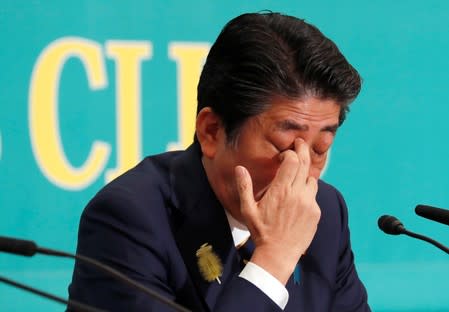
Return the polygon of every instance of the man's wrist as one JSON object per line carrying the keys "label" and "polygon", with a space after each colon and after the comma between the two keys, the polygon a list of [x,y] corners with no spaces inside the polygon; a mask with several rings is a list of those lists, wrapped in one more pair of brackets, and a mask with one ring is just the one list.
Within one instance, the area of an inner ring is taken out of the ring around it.
{"label": "man's wrist", "polygon": [[284,253],[279,252],[279,251],[267,248],[262,248],[256,247],[250,261],[266,271],[279,281],[282,285],[286,285],[298,262],[300,257],[293,254],[284,255]]}

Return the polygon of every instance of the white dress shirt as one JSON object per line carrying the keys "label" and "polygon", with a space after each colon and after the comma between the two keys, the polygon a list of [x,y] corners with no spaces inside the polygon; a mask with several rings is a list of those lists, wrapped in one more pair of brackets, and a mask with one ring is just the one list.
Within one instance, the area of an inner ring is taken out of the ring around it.
{"label": "white dress shirt", "polygon": [[[289,295],[287,290],[284,285],[269,273],[262,268],[252,262],[248,262],[238,277],[245,279],[253,284],[263,292],[282,309],[284,309],[289,299]],[[238,246],[243,243],[249,238],[250,234],[246,226],[235,219],[225,210],[235,246]]]}

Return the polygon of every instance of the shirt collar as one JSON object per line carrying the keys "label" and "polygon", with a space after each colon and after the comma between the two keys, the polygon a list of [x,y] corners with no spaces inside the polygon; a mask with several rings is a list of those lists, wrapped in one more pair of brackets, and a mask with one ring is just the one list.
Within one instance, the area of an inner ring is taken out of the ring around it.
{"label": "shirt collar", "polygon": [[235,246],[238,246],[243,243],[249,238],[250,234],[249,230],[248,229],[245,225],[241,223],[231,216],[231,214],[225,209],[226,216],[228,221],[232,236],[234,243]]}

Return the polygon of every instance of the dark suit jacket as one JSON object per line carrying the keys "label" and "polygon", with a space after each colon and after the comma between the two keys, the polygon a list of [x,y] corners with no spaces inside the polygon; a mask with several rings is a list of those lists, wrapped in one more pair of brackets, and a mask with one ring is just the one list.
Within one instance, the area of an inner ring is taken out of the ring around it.
{"label": "dark suit jacket", "polygon": [[[137,166],[103,188],[89,203],[82,214],[79,231],[77,252],[97,259],[116,268],[131,278],[151,288],[194,311],[280,311],[279,307],[254,285],[238,276],[242,268],[231,234],[225,213],[208,183],[201,161],[201,151],[195,143],[186,152],[171,152],[146,158]],[[369,311],[366,292],[356,273],[350,244],[346,205],[338,191],[320,180],[317,201],[322,211],[321,219],[315,236],[306,254],[300,261],[301,279],[299,284],[294,283],[292,277],[286,286],[290,296],[285,311]],[[70,298],[112,311],[167,311],[172,310],[143,294],[99,272],[93,268],[76,261],[72,282],[69,288]],[[201,276],[197,263],[196,251],[205,243],[209,243],[223,263],[222,283],[208,282]]]}

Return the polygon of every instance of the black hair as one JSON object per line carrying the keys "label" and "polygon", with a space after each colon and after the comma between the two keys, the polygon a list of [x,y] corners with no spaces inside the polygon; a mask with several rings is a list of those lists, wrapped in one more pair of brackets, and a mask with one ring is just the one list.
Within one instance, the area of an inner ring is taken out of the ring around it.
{"label": "black hair", "polygon": [[340,106],[340,125],[344,121],[350,102],[354,100],[361,88],[361,79],[358,73],[348,62],[333,42],[327,38],[314,26],[298,18],[278,13],[249,13],[238,16],[226,24],[211,48],[201,74],[198,86],[198,101],[197,114],[203,107],[210,107],[221,119],[229,142],[236,138],[239,129],[246,119],[261,113],[272,105],[275,98],[301,99],[307,96],[312,96],[324,99],[334,99]]}

